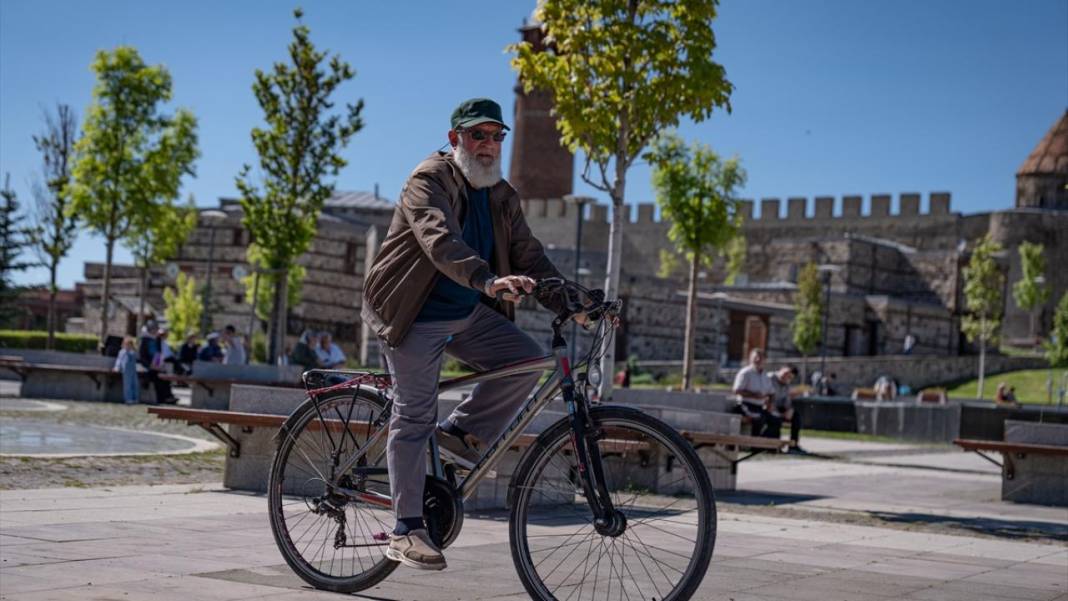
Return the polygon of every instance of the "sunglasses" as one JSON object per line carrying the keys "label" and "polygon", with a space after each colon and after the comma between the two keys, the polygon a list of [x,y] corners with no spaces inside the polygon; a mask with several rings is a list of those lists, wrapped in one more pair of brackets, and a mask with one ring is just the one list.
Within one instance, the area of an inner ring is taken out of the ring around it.
{"label": "sunglasses", "polygon": [[465,129],[461,130],[457,130],[461,133],[468,134],[474,141],[483,141],[489,138],[498,143],[503,142],[506,136],[506,132],[500,131],[491,134],[478,129]]}

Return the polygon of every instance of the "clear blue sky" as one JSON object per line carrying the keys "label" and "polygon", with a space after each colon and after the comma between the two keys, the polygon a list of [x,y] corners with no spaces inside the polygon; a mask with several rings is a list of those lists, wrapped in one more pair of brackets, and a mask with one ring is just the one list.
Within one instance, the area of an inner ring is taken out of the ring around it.
{"label": "clear blue sky", "polygon": [[[947,191],[953,194],[953,209],[968,213],[1008,208],[1014,203],[1014,171],[1068,105],[1068,0],[1025,0],[1013,3],[987,0],[903,0],[896,2],[841,0],[724,0],[715,28],[719,44],[716,54],[734,85],[733,114],[718,113],[704,123],[683,125],[681,132],[726,154],[739,154],[749,173],[746,198],[893,193]],[[250,90],[253,72],[285,57],[295,3],[252,0],[217,2],[3,0],[0,4],[0,172],[9,172],[20,199],[29,204],[29,181],[40,165],[30,137],[41,130],[41,107],[65,101],[83,115],[94,83],[88,68],[95,51],[126,43],[137,47],[147,62],[166,64],[174,78],[174,105],[190,108],[198,118],[202,156],[183,188],[203,206],[236,193],[233,179],[243,163],[256,163],[248,132],[263,119]],[[338,100],[365,99],[365,126],[344,153],[350,163],[336,181],[342,190],[371,190],[377,182],[383,195],[394,200],[410,168],[445,141],[449,114],[458,102],[473,95],[498,98],[510,119],[515,78],[503,47],[519,38],[516,29],[534,6],[533,0],[441,2],[337,2],[303,3],[314,43],[339,54],[353,66],[358,76],[341,90]],[[84,260],[103,260],[103,242],[85,234],[61,268],[61,284],[68,286],[81,277]],[[627,201],[652,201],[648,169],[640,165],[629,173]],[[45,281],[44,269],[19,276],[24,284]],[[577,180],[576,192],[592,193]]]}

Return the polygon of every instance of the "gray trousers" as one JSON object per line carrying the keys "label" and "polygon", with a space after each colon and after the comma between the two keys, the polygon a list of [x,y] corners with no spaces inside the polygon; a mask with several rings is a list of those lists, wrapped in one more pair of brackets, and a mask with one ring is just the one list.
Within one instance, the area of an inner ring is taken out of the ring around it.
{"label": "gray trousers", "polygon": [[[444,352],[479,370],[486,370],[545,355],[538,343],[499,313],[480,303],[466,319],[414,323],[399,346],[391,349],[383,343],[384,352],[394,379],[394,402],[387,440],[387,459],[395,514],[398,519],[422,517],[424,480],[427,473],[427,450],[430,437],[434,434],[438,418],[437,404],[438,382]],[[474,388],[471,396],[456,407],[447,419],[484,443],[490,443],[505,429],[537,382],[540,374],[532,372],[481,383]]]}

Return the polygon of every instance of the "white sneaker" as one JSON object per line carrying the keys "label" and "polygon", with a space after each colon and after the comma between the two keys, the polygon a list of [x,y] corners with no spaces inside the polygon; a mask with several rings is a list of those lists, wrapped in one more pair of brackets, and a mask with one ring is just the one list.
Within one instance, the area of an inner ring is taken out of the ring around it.
{"label": "white sneaker", "polygon": [[390,543],[386,551],[386,557],[412,568],[428,570],[441,570],[446,568],[446,562],[442,553],[430,539],[426,529],[416,529],[405,535],[390,535]]}

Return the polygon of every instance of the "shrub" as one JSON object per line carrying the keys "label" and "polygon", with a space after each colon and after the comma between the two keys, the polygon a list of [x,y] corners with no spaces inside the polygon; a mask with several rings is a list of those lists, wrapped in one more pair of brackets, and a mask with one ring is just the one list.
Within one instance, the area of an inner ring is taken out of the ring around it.
{"label": "shrub", "polygon": [[[47,331],[11,330],[0,330],[0,348],[35,349],[46,349]],[[54,350],[72,352],[97,352],[99,348],[99,341],[95,335],[83,334],[62,333],[56,332]]]}

